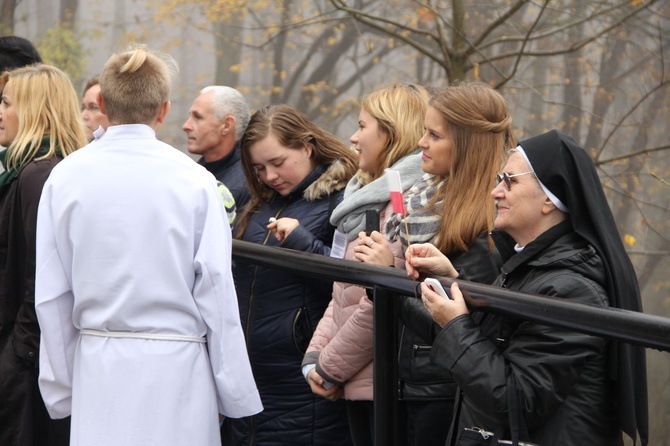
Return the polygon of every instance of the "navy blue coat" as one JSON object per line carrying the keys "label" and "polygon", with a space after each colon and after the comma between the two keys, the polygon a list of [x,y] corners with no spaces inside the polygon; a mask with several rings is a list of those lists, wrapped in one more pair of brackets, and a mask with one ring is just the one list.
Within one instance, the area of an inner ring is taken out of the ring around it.
{"label": "navy blue coat", "polygon": [[[332,296],[332,282],[267,267],[235,262],[234,274],[241,318],[254,375],[265,410],[256,416],[240,419],[226,419],[222,431],[223,444],[240,445],[351,445],[344,401],[332,402],[313,394],[301,371],[301,362],[312,335]],[[242,240],[272,246],[279,246],[279,242],[266,228],[269,218],[289,217],[299,220],[300,224],[282,243],[281,247],[329,256],[334,230],[329,221],[330,212],[341,199],[342,190],[348,179],[344,177],[342,166],[337,163],[329,168],[319,166],[293,191],[286,198],[278,195],[269,203],[264,203],[250,219]]]}
{"label": "navy blue coat", "polygon": [[249,191],[246,184],[246,180],[241,162],[240,143],[238,141],[232,151],[223,158],[212,162],[206,162],[203,157],[197,162],[214,175],[218,181],[222,182],[229,190],[233,196],[238,210],[241,210],[250,198]]}

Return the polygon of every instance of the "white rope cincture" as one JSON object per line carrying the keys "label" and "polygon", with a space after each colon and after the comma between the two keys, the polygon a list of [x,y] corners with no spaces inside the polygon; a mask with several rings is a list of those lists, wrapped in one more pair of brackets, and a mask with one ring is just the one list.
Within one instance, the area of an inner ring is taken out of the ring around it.
{"label": "white rope cincture", "polygon": [[206,343],[206,339],[202,337],[197,337],[184,335],[174,334],[148,333],[123,332],[117,331],[111,332],[88,329],[82,329],[79,334],[84,335],[111,338],[126,338],[137,339],[184,342]]}

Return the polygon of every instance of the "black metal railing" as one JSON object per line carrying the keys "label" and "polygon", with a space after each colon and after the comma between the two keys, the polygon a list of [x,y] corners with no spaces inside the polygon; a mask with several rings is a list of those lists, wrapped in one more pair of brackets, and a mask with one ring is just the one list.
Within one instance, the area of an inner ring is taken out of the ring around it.
{"label": "black metal railing", "polygon": [[[321,255],[311,254],[235,240],[233,244],[233,256],[235,260],[287,270],[298,274],[365,286],[374,290],[374,402],[375,444],[396,445],[397,389],[397,374],[396,349],[398,310],[398,299],[393,297],[421,294],[416,282],[408,278],[403,270],[369,265],[349,260],[336,259]],[[611,308],[596,307],[545,296],[532,295],[465,281],[458,281],[469,309],[506,315],[624,342],[670,352],[670,318]],[[452,280],[442,280],[445,289],[451,284]]]}

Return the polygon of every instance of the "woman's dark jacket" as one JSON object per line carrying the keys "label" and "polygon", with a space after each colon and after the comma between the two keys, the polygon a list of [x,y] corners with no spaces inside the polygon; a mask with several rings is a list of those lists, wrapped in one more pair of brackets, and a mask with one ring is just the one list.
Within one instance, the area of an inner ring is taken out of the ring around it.
{"label": "woman's dark jacket", "polygon": [[35,285],[35,251],[37,210],[42,188],[52,169],[62,158],[53,157],[46,159],[29,162],[13,181],[0,186],[0,445],[6,446],[21,445],[67,445],[69,441],[69,419],[52,421],[49,417],[38,389],[38,369],[40,333],[34,305]]}
{"label": "woman's dark jacket", "polygon": [[[312,334],[331,299],[333,282],[278,269],[236,262],[234,274],[241,319],[254,376],[262,399],[264,410],[258,415],[241,419],[226,419],[222,431],[223,444],[240,445],[350,445],[345,401],[333,402],[313,394],[301,371],[301,363]],[[340,163],[336,162],[329,167],[319,166],[294,190],[286,197],[277,195],[270,203],[263,203],[250,219],[242,240],[272,246],[279,246],[304,252],[329,255],[335,228],[328,222],[330,213],[341,199],[341,192],[348,180]],[[287,217],[297,219],[301,224],[280,244],[266,228],[270,217],[278,218]]]}
{"label": "woman's dark jacket", "polygon": [[[508,392],[516,390],[531,442],[543,445],[570,445],[574,444],[609,445],[622,444],[616,416],[614,384],[607,375],[608,342],[602,338],[492,314],[478,314],[458,316],[444,327],[434,342],[431,359],[450,371],[461,390],[459,427],[454,432],[459,436],[465,428],[477,427],[494,432],[504,432],[503,436],[509,439]],[[564,222],[548,230],[519,253],[508,258],[495,284],[509,289],[603,307],[608,306],[608,296],[603,286],[605,279],[603,264],[593,248],[571,229],[569,222]],[[501,256],[514,252],[509,245],[498,245]]]}
{"label": "woman's dark jacket", "polygon": [[[400,317],[402,322],[400,329],[400,347],[398,376],[399,382],[398,395],[401,400],[418,401],[454,399],[457,387],[447,370],[430,361],[431,345],[440,328],[432,319],[420,300],[413,297],[405,297],[401,305]],[[488,234],[482,234],[466,251],[449,257],[456,271],[467,273],[467,280],[480,283],[491,284],[499,273],[501,263],[498,253],[490,247]]]}

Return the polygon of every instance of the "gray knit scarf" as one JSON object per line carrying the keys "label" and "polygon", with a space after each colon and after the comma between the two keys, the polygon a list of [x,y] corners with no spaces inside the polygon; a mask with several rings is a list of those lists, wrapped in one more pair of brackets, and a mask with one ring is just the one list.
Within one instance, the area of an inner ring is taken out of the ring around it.
{"label": "gray knit scarf", "polygon": [[[390,202],[390,194],[386,174],[367,184],[363,184],[358,173],[349,182],[345,188],[343,200],[333,211],[330,221],[341,233],[345,234],[348,241],[355,239],[360,231],[365,231],[365,211],[371,209],[380,211]],[[400,172],[402,190],[408,190],[423,174],[421,167],[421,158],[416,151],[404,157],[397,161],[390,169]]]}
{"label": "gray knit scarf", "polygon": [[441,221],[442,200],[438,201],[433,208],[428,205],[443,182],[437,182],[434,176],[430,174],[424,174],[405,194],[407,216],[403,218],[402,214],[394,214],[386,223],[386,233],[389,241],[393,242],[400,238],[404,252],[408,246],[408,239],[407,228],[409,228],[409,242],[414,243],[424,243],[433,242],[439,229]]}

